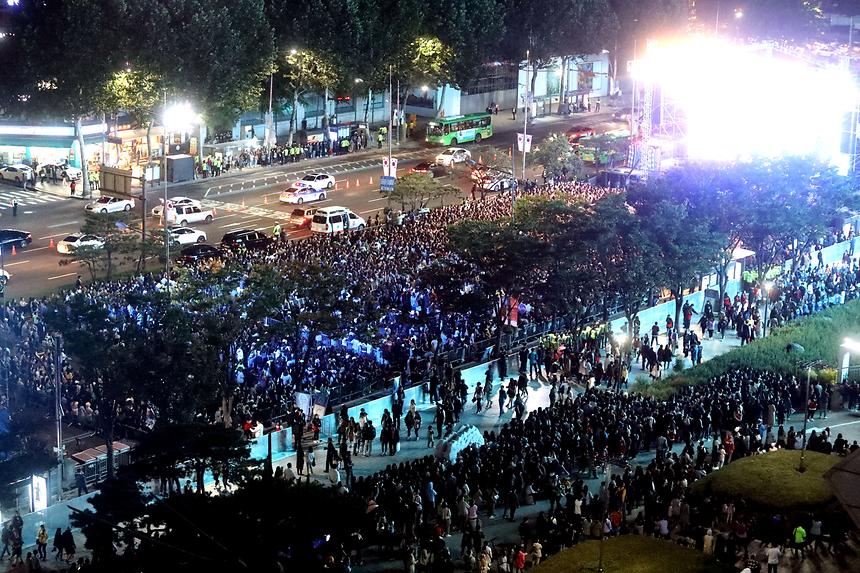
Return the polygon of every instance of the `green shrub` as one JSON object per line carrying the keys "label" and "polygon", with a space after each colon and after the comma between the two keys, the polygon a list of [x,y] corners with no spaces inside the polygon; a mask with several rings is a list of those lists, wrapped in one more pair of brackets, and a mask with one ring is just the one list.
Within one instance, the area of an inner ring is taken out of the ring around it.
{"label": "green shrub", "polygon": [[675,360],[672,368],[673,372],[678,373],[682,372],[686,367],[684,359],[678,356]]}

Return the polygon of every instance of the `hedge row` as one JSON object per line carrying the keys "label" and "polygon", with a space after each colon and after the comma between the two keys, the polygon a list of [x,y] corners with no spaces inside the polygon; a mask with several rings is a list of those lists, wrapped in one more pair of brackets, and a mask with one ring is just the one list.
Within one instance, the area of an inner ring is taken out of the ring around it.
{"label": "hedge row", "polygon": [[[798,362],[821,360],[832,368],[815,371],[812,377],[823,382],[834,382],[839,349],[845,338],[850,337],[860,341],[860,301],[852,301],[846,304],[832,307],[815,315],[795,320],[770,332],[767,338],[759,339],[748,345],[741,347],[709,360],[694,368],[690,368],[654,383],[637,383],[636,390],[659,397],[666,397],[672,394],[678,387],[702,383],[734,368],[743,367],[786,373],[798,373]],[[787,353],[785,347],[791,343],[798,343],[806,349],[802,355]],[[852,357],[852,364],[860,364],[860,357]]]}

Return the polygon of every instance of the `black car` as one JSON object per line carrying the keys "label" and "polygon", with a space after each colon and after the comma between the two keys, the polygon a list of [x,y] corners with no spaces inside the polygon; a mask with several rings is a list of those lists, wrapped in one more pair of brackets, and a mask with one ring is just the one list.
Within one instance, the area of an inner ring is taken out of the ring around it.
{"label": "black car", "polygon": [[222,247],[233,250],[240,248],[244,248],[250,250],[257,250],[267,248],[276,241],[273,237],[263,232],[250,229],[242,229],[226,233],[222,238],[221,243]]}
{"label": "black car", "polygon": [[177,262],[180,264],[191,264],[206,260],[221,258],[224,253],[217,247],[203,243],[197,243],[186,247],[181,250]]}
{"label": "black car", "polygon": [[416,173],[422,173],[429,174],[433,178],[443,177],[448,173],[445,167],[436,163],[428,162],[421,162],[411,169],[411,172]]}
{"label": "black car", "polygon": [[32,242],[32,236],[30,232],[12,229],[0,229],[0,244],[4,250],[10,250],[13,246],[19,249],[24,248]]}

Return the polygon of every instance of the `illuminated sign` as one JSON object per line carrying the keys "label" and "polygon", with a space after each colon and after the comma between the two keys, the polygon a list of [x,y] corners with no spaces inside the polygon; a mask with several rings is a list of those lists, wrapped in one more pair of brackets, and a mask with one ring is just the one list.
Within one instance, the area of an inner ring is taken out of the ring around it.
{"label": "illuminated sign", "polygon": [[43,476],[33,475],[31,482],[31,501],[32,511],[37,511],[46,510],[48,503],[48,498],[47,481]]}

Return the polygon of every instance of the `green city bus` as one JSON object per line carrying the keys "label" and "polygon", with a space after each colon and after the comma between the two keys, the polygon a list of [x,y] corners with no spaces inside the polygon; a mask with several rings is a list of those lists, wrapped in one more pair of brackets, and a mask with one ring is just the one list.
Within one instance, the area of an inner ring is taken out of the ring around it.
{"label": "green city bus", "polygon": [[491,114],[487,113],[477,113],[473,114],[434,119],[427,126],[426,142],[446,146],[455,145],[473,141],[478,142],[492,136],[493,132]]}

